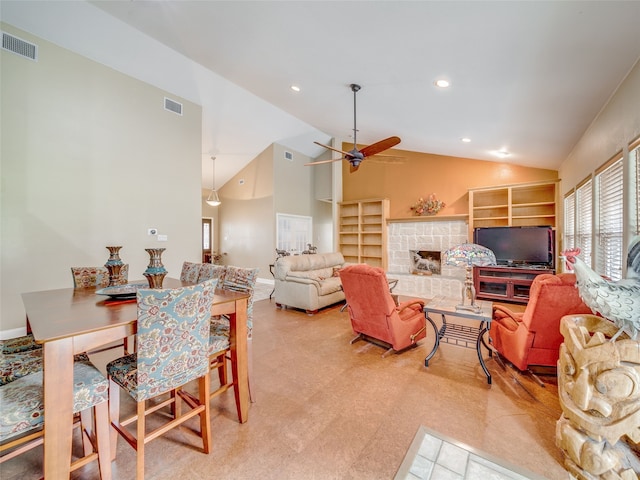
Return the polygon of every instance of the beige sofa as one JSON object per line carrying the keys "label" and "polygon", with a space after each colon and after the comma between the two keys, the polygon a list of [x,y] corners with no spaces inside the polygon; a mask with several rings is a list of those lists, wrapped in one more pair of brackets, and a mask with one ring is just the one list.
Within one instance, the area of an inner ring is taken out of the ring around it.
{"label": "beige sofa", "polygon": [[345,297],[341,287],[340,279],[335,272],[346,265],[342,253],[330,253],[306,255],[286,256],[277,259],[274,270],[275,286],[275,302],[278,307],[282,308],[286,306],[305,310],[309,314],[314,314],[321,308],[343,301]]}

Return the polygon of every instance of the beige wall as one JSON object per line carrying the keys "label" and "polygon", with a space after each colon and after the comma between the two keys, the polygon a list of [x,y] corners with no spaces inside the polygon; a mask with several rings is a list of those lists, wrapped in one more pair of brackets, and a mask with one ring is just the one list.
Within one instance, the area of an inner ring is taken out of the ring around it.
{"label": "beige wall", "polygon": [[[390,218],[400,218],[412,216],[411,206],[421,197],[425,197],[432,193],[447,205],[439,215],[468,214],[468,189],[479,187],[557,179],[557,172],[552,170],[515,166],[508,164],[393,149],[384,153],[396,156],[392,158],[376,157],[366,159],[356,172],[349,173],[349,164],[343,161],[343,195],[345,201],[372,198],[390,198]],[[344,144],[343,149],[348,151],[352,148],[352,144]]]}
{"label": "beige wall", "polygon": [[219,220],[219,239],[220,251],[227,254],[223,260],[224,264],[245,267],[259,267],[259,277],[270,278],[268,266],[276,255],[273,249],[275,235],[275,216],[273,212],[274,192],[273,146],[270,146],[223,186],[218,192],[222,203],[218,208]]}
{"label": "beige wall", "polygon": [[[201,108],[195,105],[2,23],[2,30],[39,45],[39,59],[35,62],[5,51],[1,52],[1,137],[0,329],[4,331],[25,326],[25,317],[20,293],[73,286],[70,266],[102,266],[109,257],[105,245],[122,245],[121,256],[130,266],[130,279],[143,279],[142,273],[149,262],[147,247],[167,247],[162,259],[171,276],[178,276],[182,261],[200,259],[201,133]],[[184,104],[184,116],[179,116],[162,109],[165,95]],[[168,236],[168,242],[160,242],[146,234],[149,226]]]}
{"label": "beige wall", "polygon": [[[274,143],[222,187],[219,192],[222,204],[218,209],[219,235],[220,251],[228,253],[222,263],[244,267],[259,267],[259,278],[273,280],[268,266],[275,260],[276,234],[276,213],[313,216],[314,222],[314,240],[320,251],[332,251],[332,232],[333,226],[331,204],[314,199],[314,169],[303,165],[313,160],[280,144]],[[285,150],[292,152],[294,159],[290,161],[284,158]]]}
{"label": "beige wall", "polygon": [[569,191],[600,166],[616,154],[620,152],[626,152],[628,145],[640,136],[640,62],[638,62],[610,100],[593,122],[567,158],[560,167],[559,172],[562,183],[561,189],[563,194]]}

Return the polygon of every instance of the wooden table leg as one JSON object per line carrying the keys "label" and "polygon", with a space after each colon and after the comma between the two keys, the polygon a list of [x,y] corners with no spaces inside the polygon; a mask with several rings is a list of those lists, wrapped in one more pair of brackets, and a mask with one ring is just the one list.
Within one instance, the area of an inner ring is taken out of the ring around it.
{"label": "wooden table leg", "polygon": [[45,416],[44,439],[44,478],[56,480],[69,478],[72,445],[73,409],[73,341],[70,337],[44,343],[44,408]]}
{"label": "wooden table leg", "polygon": [[247,325],[247,298],[243,298],[235,301],[235,313],[230,315],[230,344],[232,371],[233,378],[235,385],[234,391],[237,410],[240,423],[245,423],[248,419],[249,394],[248,381]]}

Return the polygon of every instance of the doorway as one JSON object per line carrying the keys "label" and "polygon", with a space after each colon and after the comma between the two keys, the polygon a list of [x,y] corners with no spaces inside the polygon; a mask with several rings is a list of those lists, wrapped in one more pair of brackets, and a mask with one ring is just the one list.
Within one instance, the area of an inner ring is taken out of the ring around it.
{"label": "doorway", "polygon": [[212,253],[213,249],[212,245],[213,235],[213,223],[211,218],[202,218],[202,263],[212,263]]}

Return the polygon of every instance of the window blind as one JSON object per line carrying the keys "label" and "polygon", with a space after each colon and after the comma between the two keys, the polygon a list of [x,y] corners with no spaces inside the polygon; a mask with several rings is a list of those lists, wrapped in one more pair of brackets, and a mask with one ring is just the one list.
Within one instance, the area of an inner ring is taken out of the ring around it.
{"label": "window blind", "polygon": [[575,247],[575,225],[576,217],[575,200],[576,194],[572,192],[566,196],[564,200],[564,230],[563,249],[570,249]]}
{"label": "window blind", "polygon": [[596,205],[597,218],[596,245],[595,257],[596,261],[596,270],[599,274],[604,275],[614,280],[622,279],[623,233],[623,162],[621,157],[595,176],[598,201]]}
{"label": "window blind", "polygon": [[593,194],[592,192],[593,180],[589,179],[576,189],[576,199],[575,246],[581,249],[580,258],[590,267],[592,267],[591,252],[592,254],[592,216]]}

